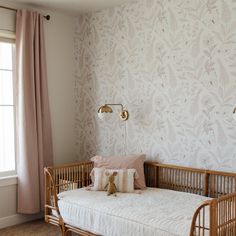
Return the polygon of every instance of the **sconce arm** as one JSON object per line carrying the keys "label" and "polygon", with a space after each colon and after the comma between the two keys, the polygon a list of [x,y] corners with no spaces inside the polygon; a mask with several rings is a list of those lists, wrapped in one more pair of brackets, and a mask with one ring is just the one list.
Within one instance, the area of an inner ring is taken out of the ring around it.
{"label": "sconce arm", "polygon": [[121,106],[122,112],[124,109],[123,105],[118,103],[119,104],[104,104],[106,105],[110,106],[108,105],[113,106]]}

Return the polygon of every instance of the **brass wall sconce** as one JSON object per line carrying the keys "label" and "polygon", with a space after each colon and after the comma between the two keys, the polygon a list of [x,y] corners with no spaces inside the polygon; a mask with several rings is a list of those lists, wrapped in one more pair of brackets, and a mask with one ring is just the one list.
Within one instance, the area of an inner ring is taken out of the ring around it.
{"label": "brass wall sconce", "polygon": [[233,111],[233,115],[232,116],[235,121],[236,119],[236,106]]}
{"label": "brass wall sconce", "polygon": [[107,115],[111,113],[113,113],[113,111],[111,107],[109,106],[119,106],[121,107],[121,111],[119,115],[121,120],[124,121],[128,120],[129,116],[129,113],[126,109],[125,111],[124,108],[122,104],[106,104],[102,106],[98,109],[98,117],[103,120],[105,120]]}

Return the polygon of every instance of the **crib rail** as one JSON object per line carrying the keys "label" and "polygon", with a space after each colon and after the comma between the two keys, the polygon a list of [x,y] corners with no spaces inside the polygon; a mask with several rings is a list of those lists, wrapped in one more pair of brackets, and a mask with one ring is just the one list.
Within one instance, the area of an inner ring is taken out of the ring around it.
{"label": "crib rail", "polygon": [[157,163],[147,162],[145,164],[145,170],[146,182],[148,186],[174,190],[177,191],[193,193],[201,195],[205,195],[206,190],[204,185],[205,181],[205,170],[185,167],[181,167],[172,165],[165,165]]}
{"label": "crib rail", "polygon": [[211,201],[206,201],[200,206],[198,208],[195,212],[194,216],[193,216],[191,228],[190,232],[190,236],[210,236],[210,207]]}
{"label": "crib rail", "polygon": [[145,162],[145,172],[146,182],[147,186],[151,187],[155,187],[191,193],[197,194],[210,197],[215,198],[228,194],[230,194],[236,191],[236,173],[232,173],[217,171],[208,170],[186,167],[181,167],[179,166],[162,164],[150,162]]}
{"label": "crib rail", "polygon": [[48,167],[44,169],[45,181],[45,221],[52,224],[60,226],[63,232],[65,232],[63,220],[60,214],[58,206],[58,199],[57,194],[61,192],[79,188],[86,186],[90,184],[90,173],[93,167],[93,162],[80,162],[82,163],[77,163],[69,165],[56,167]]}
{"label": "crib rail", "polygon": [[208,180],[207,185],[208,190],[206,194],[207,196],[215,198],[228,194],[232,193],[236,191],[236,174],[232,173],[223,172],[215,171],[208,171],[207,174],[207,178]]}
{"label": "crib rail", "polygon": [[191,229],[190,236],[217,236],[236,236],[236,193],[226,195],[215,199],[204,202],[196,211],[193,217]]}
{"label": "crib rail", "polygon": [[215,199],[215,203],[216,207],[215,211],[216,213],[215,220],[217,223],[217,234],[221,236],[225,235],[230,236],[235,236],[236,234],[236,193],[234,193],[229,195],[221,197],[222,198]]}

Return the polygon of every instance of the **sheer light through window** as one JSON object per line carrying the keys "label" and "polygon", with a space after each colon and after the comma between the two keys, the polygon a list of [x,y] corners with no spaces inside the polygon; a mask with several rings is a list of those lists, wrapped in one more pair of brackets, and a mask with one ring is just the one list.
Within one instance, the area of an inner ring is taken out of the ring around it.
{"label": "sheer light through window", "polygon": [[13,77],[14,73],[14,44],[10,43],[0,42],[0,176],[4,176],[15,172],[15,120],[14,115],[15,111],[14,104],[14,85],[13,81],[14,81]]}

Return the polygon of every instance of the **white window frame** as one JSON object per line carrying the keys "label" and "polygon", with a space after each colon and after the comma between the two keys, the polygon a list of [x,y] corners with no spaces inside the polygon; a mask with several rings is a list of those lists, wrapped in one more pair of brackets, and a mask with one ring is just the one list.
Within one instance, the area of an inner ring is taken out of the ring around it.
{"label": "white window frame", "polygon": [[[17,168],[16,147],[16,107],[16,67],[16,61],[15,42],[15,36],[9,37],[5,37],[5,35],[2,35],[0,31],[0,42],[9,43],[13,44],[12,57],[12,69],[13,87],[13,106],[14,124],[14,137],[15,155],[15,170],[8,171],[4,171],[0,172],[0,179],[2,183],[2,181],[6,181],[6,178],[12,179],[17,177]],[[1,183],[0,182],[0,185],[1,187]]]}

